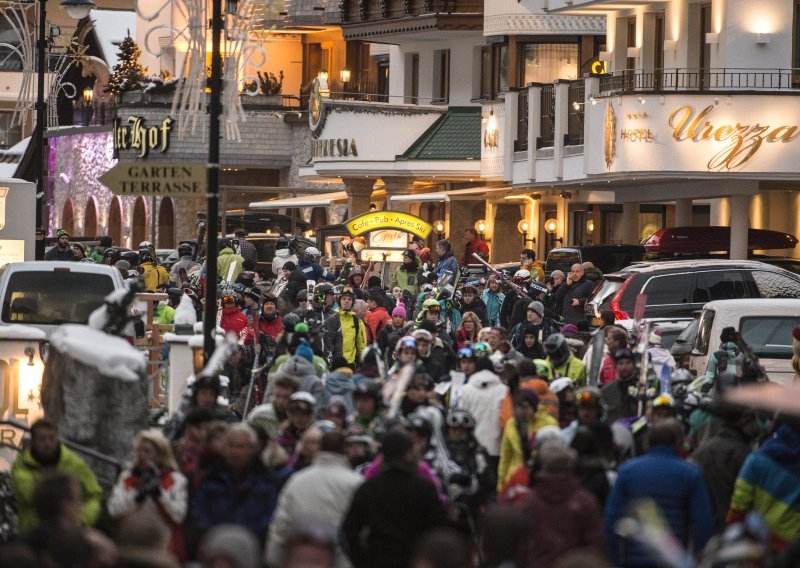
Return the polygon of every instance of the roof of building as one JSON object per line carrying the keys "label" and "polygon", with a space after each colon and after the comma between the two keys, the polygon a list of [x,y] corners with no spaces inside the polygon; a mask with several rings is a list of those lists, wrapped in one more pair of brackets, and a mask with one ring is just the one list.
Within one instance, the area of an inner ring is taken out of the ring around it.
{"label": "roof of building", "polygon": [[415,160],[481,160],[481,107],[451,107],[432,124],[398,159]]}

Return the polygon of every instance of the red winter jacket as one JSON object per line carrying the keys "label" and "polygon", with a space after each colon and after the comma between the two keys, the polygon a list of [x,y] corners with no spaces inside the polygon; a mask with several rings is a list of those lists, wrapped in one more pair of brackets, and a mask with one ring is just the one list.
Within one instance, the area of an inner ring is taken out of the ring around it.
{"label": "red winter jacket", "polygon": [[364,317],[365,322],[371,335],[368,335],[368,343],[371,343],[377,340],[378,335],[383,327],[391,322],[391,317],[384,306],[379,306],[369,310]]}
{"label": "red winter jacket", "polygon": [[601,511],[595,497],[582,487],[578,479],[572,475],[539,475],[530,491],[521,503],[520,508],[528,522],[527,549],[528,566],[553,566],[565,554],[573,550],[588,548],[600,557],[605,557],[605,541]]}
{"label": "red winter jacket", "polygon": [[259,318],[259,329],[261,333],[264,333],[276,340],[283,331],[282,318],[279,316],[275,317],[272,321],[266,320],[268,319],[263,316]]}
{"label": "red winter jacket", "polygon": [[221,318],[220,327],[227,333],[233,333],[238,337],[242,330],[244,330],[248,325],[248,320],[246,315],[237,307],[227,307],[223,309],[223,313]]}
{"label": "red winter jacket", "polygon": [[473,241],[467,244],[460,262],[461,266],[465,266],[469,264],[474,264],[478,262],[473,256],[473,253],[477,253],[485,259],[483,260],[488,260],[489,254],[489,248],[486,242],[476,237]]}

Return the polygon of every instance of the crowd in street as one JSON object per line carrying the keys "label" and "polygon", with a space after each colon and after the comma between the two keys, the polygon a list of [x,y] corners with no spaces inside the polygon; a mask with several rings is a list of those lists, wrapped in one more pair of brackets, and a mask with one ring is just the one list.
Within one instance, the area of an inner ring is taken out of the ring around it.
{"label": "crowd in street", "polygon": [[[202,373],[191,383],[183,407],[164,423],[137,435],[130,461],[106,495],[85,462],[58,440],[58,425],[43,419],[32,427],[30,447],[13,464],[12,483],[18,509],[17,540],[0,548],[0,565],[31,566],[385,567],[445,568],[494,567],[711,566],[796,566],[800,553],[800,423],[722,404],[721,393],[732,383],[756,382],[743,340],[732,327],[722,330],[721,354],[712,358],[706,373],[694,378],[662,348],[660,334],[646,330],[633,338],[605,311],[600,328],[590,329],[583,306],[603,274],[588,262],[546,276],[532,249],[520,251],[520,268],[511,276],[467,271],[473,253],[486,257],[489,246],[471,228],[464,232],[464,255],[457,259],[449,240],[438,241],[433,252],[416,240],[403,254],[403,263],[383,277],[354,257],[338,275],[321,267],[318,249],[299,250],[290,239],[279,239],[272,275],[255,271],[246,246],[222,239],[218,272],[222,282],[219,325],[239,340],[222,373]],[[140,277],[146,290],[177,288],[165,306],[171,310],[186,293],[201,307],[203,269],[186,246],[170,277],[145,245],[139,252]]]}

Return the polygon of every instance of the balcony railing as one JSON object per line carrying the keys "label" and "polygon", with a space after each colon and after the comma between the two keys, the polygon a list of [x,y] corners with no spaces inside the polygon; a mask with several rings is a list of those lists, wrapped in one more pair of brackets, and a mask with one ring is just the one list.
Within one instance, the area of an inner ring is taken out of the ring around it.
{"label": "balcony railing", "polygon": [[605,96],[617,94],[640,92],[726,90],[784,90],[800,88],[800,69],[753,69],[719,68],[697,69],[678,68],[674,69],[660,69],[651,71],[637,70],[624,70],[603,76],[600,80],[600,95]]}
{"label": "balcony railing", "polygon": [[554,85],[543,85],[541,92],[540,132],[540,136],[537,141],[537,148],[552,147],[554,144],[555,118],[555,92]]}
{"label": "balcony railing", "polygon": [[483,0],[340,0],[339,7],[343,24],[348,24],[418,16],[426,14],[483,14]]}
{"label": "balcony railing", "polygon": [[517,135],[514,147],[514,151],[527,151],[528,147],[528,131],[529,119],[528,110],[529,90],[526,88],[518,92],[518,110],[517,131]]}
{"label": "balcony railing", "polygon": [[568,92],[568,100],[569,104],[568,111],[568,130],[565,141],[565,145],[580,145],[584,143],[584,136],[585,84],[583,80],[570,82]]}

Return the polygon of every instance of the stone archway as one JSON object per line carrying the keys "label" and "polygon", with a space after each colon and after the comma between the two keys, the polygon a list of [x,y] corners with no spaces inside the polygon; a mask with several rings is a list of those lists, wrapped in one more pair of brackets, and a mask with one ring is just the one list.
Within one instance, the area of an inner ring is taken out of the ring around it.
{"label": "stone archway", "polygon": [[161,248],[168,249],[175,248],[175,210],[172,198],[168,197],[164,197],[161,201],[158,216],[158,221],[157,248]]}
{"label": "stone archway", "polygon": [[97,204],[95,198],[92,196],[88,196],[84,217],[84,226],[83,235],[86,237],[96,237],[98,232],[98,219]]}
{"label": "stone archway", "polygon": [[131,248],[136,249],[141,242],[147,240],[147,231],[148,227],[147,218],[147,206],[143,197],[138,196],[134,204],[132,223],[132,239]]}
{"label": "stone archway", "polygon": [[66,231],[70,236],[74,236],[74,206],[71,198],[66,198],[62,211],[61,224],[60,228]]}
{"label": "stone archway", "polygon": [[118,196],[115,196],[111,199],[108,218],[108,235],[112,238],[114,246],[120,247],[123,246],[122,231],[122,205]]}

